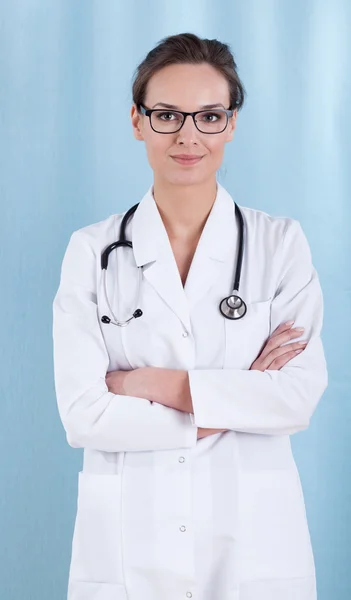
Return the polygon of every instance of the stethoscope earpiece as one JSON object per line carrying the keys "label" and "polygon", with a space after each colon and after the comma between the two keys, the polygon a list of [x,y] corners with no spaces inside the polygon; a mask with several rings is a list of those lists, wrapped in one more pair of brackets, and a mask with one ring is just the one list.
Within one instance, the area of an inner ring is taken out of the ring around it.
{"label": "stethoscope earpiece", "polygon": [[141,317],[143,315],[143,311],[141,309],[137,309],[129,319],[123,322],[116,321],[112,321],[107,315],[102,316],[100,321],[106,324],[107,324],[111,323],[118,326],[123,327],[127,325],[132,319]]}
{"label": "stethoscope earpiece", "polygon": [[219,306],[221,314],[228,319],[232,320],[236,320],[240,319],[245,315],[247,311],[247,307],[244,301],[237,295],[233,293],[233,294],[225,298],[221,301]]}

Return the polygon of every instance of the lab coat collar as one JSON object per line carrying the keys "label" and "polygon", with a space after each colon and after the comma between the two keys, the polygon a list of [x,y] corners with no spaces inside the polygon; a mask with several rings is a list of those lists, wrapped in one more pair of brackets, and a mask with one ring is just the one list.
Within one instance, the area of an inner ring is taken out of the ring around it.
{"label": "lab coat collar", "polygon": [[233,251],[233,245],[237,231],[235,220],[234,203],[229,193],[217,181],[217,195],[197,246],[184,288],[179,273],[168,236],[153,196],[153,188],[152,184],[142,199],[132,219],[132,238],[134,255],[137,266],[143,266],[144,276],[181,320],[187,330],[191,330],[190,317],[190,312],[197,302],[215,282],[222,271],[223,265]]}
{"label": "lab coat collar", "polygon": [[[165,245],[170,245],[169,238],[153,196],[153,185],[151,185],[139,204],[132,221],[132,236],[134,255],[137,266],[143,266],[158,259]],[[234,205],[233,198],[217,180],[217,193],[215,201],[204,228],[199,242],[208,256],[219,261],[224,261],[230,251],[233,232]]]}

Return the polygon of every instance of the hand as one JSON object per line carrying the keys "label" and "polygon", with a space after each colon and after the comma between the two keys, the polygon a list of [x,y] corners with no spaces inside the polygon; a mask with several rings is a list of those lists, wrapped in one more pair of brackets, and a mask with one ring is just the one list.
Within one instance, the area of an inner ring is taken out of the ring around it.
{"label": "hand", "polygon": [[161,371],[161,369],[155,369],[151,367],[143,367],[125,371],[121,370],[118,370],[107,373],[105,380],[109,390],[110,391],[115,394],[148,398],[150,382],[154,382],[156,377]]}
{"label": "hand", "polygon": [[126,395],[126,390],[125,383],[126,377],[130,371],[123,371],[117,370],[119,371],[112,371],[107,373],[105,379],[109,392],[116,394],[122,395]]}
{"label": "hand", "polygon": [[227,429],[219,429],[201,428],[199,426],[197,434],[197,439],[201,439],[210,435],[223,432],[228,431]]}
{"label": "hand", "polygon": [[151,402],[155,402],[181,411],[191,413],[193,409],[189,387],[188,379],[188,375],[186,371],[177,370],[154,367],[141,367],[127,371],[113,371],[107,374],[105,379],[109,390],[115,394],[137,397],[147,399]]}
{"label": "hand", "polygon": [[275,370],[279,370],[293,358],[303,351],[305,349],[308,342],[302,342],[292,343],[282,346],[284,344],[295,338],[300,337],[304,330],[304,328],[296,328],[292,329],[292,325],[288,325],[284,323],[275,330],[268,340],[259,356],[253,363],[250,368],[250,370],[256,370],[265,371],[266,369]]}
{"label": "hand", "polygon": [[[292,325],[282,324],[275,330],[268,340],[259,356],[250,367],[250,370],[259,370],[263,371],[267,369],[275,370],[279,370],[288,362],[304,350],[308,342],[300,343],[292,343],[282,346],[284,344],[295,338],[300,337],[305,328],[298,329],[296,328],[292,329]],[[212,429],[198,428],[198,433],[197,440],[217,433],[228,431],[225,429]]]}

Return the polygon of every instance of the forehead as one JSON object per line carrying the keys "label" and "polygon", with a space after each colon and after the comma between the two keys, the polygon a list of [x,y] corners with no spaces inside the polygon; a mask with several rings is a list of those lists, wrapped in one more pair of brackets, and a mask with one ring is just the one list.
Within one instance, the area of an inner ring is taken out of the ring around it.
{"label": "forehead", "polygon": [[204,63],[195,65],[191,64],[184,64],[170,65],[161,69],[151,77],[148,83],[146,94],[146,104],[149,108],[157,103],[165,103],[175,105],[180,109],[189,110],[194,110],[204,105],[221,103],[228,108],[230,101],[229,85],[225,77],[211,65]]}

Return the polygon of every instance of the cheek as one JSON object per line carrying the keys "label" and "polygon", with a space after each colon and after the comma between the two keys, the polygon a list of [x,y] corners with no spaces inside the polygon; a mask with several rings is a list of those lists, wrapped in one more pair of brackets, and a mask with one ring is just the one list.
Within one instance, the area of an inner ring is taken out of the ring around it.
{"label": "cheek", "polygon": [[207,160],[210,160],[212,165],[215,170],[219,169],[223,159],[224,151],[224,143],[222,139],[214,139],[210,141],[212,142],[206,144],[207,152],[208,150],[208,155]]}
{"label": "cheek", "polygon": [[167,159],[167,154],[170,147],[170,140],[168,140],[166,135],[156,134],[154,136],[151,134],[144,138],[148,160],[150,165],[152,169],[156,169],[164,164]]}

